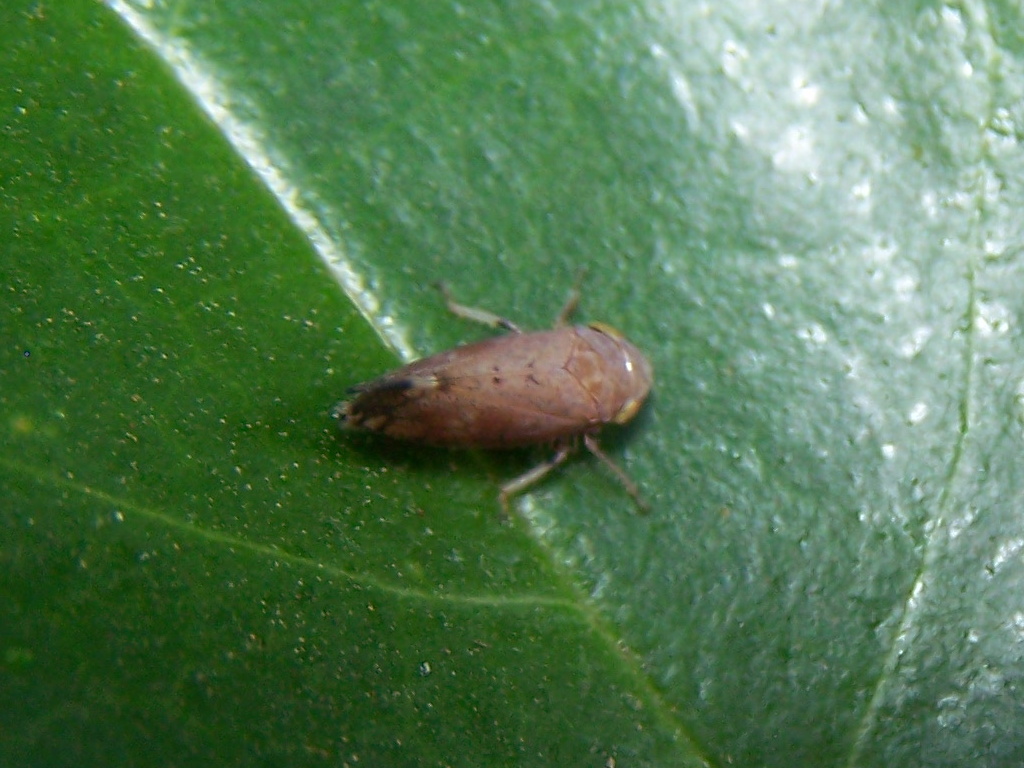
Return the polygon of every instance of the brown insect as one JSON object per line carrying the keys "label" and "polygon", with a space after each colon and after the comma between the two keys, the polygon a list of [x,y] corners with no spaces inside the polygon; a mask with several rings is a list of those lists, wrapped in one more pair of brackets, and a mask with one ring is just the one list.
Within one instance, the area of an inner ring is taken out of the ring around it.
{"label": "brown insect", "polygon": [[504,449],[551,443],[556,451],[548,460],[501,486],[499,500],[504,512],[511,496],[525,490],[567,459],[582,438],[583,445],[613,473],[642,510],[646,508],[635,483],[600,448],[595,435],[606,423],[625,424],[636,415],[652,387],[652,368],[642,353],[616,330],[600,322],[578,327],[565,324],[579,301],[576,289],[558,316],[554,330],[524,334],[514,323],[493,313],[456,304],[441,285],[449,310],[461,317],[509,330],[509,334],[459,347],[420,360],[349,389],[352,398],[338,403],[332,411],[342,429],[358,429],[431,445],[468,448]]}

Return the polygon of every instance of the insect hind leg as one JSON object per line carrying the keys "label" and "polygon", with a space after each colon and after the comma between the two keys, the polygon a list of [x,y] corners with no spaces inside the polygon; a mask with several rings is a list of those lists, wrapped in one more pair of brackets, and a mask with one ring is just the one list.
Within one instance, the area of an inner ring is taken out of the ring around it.
{"label": "insect hind leg", "polygon": [[500,327],[515,333],[522,333],[522,331],[513,321],[486,310],[470,307],[457,303],[452,297],[447,285],[440,281],[436,286],[444,298],[449,311],[459,317],[494,327]]}
{"label": "insect hind leg", "polygon": [[[493,327],[499,327],[515,333],[523,332],[517,324],[508,319],[490,311],[461,304],[455,301],[446,283],[440,281],[434,284],[441,293],[449,311],[459,317]],[[584,267],[579,269],[574,286],[568,298],[555,319],[554,327],[558,328],[568,325],[569,320],[578,307],[581,294],[581,287],[588,270]]]}
{"label": "insect hind leg", "polygon": [[524,491],[538,482],[554,469],[563,463],[569,457],[573,450],[573,446],[570,442],[558,445],[554,455],[546,461],[534,467],[526,472],[502,485],[499,494],[499,501],[503,514],[507,517],[509,499],[513,496]]}

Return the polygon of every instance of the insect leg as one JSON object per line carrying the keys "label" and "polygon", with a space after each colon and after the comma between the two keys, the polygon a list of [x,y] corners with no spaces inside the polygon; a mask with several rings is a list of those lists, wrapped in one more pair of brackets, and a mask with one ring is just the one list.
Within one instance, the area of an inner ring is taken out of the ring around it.
{"label": "insect leg", "polygon": [[437,287],[445,299],[448,310],[459,317],[495,327],[501,327],[515,333],[522,333],[521,329],[513,322],[489,311],[462,305],[454,301],[445,282],[438,282]]}
{"label": "insect leg", "polygon": [[555,323],[555,327],[561,327],[567,325],[570,317],[574,314],[578,306],[580,299],[580,294],[582,283],[587,273],[585,266],[578,271],[574,286],[566,302],[556,317]]}
{"label": "insect leg", "polygon": [[558,446],[554,455],[548,460],[536,466],[519,476],[503,484],[500,489],[499,500],[503,514],[507,516],[509,498],[525,490],[539,481],[552,470],[564,462],[572,452],[574,446],[570,443],[565,443]]}
{"label": "insect leg", "polygon": [[633,498],[637,506],[642,513],[649,511],[649,506],[643,499],[637,486],[621,467],[605,454],[598,444],[596,439],[593,435],[585,434],[584,439],[584,446],[609,469]]}

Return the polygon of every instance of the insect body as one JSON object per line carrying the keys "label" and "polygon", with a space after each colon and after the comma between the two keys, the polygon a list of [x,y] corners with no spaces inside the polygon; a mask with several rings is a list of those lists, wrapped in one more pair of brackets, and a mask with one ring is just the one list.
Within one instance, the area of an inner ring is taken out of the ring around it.
{"label": "insect body", "polygon": [[[342,427],[378,432],[394,438],[442,446],[500,449],[552,443],[555,447],[554,457],[502,486],[500,500],[504,509],[510,496],[532,485],[565,460],[580,437],[587,449],[608,466],[642,507],[639,492],[631,480],[598,446],[595,435],[606,423],[625,424],[637,414],[652,385],[652,368],[644,356],[617,331],[606,325],[562,326],[546,332],[523,333],[511,322],[489,313],[459,305],[448,299],[449,308],[458,315],[510,329],[511,333],[433,355],[351,388],[352,398],[336,405],[333,412]],[[561,323],[576,305],[575,294],[560,315]]]}

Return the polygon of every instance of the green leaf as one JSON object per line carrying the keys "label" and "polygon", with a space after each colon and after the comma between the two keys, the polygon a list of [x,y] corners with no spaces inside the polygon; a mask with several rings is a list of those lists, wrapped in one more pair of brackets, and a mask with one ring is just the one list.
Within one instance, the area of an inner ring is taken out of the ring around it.
{"label": "green leaf", "polygon": [[[71,1],[55,5],[14,4],[0,13],[10,43],[0,52],[4,151],[0,155],[0,231],[8,232],[3,258],[0,481],[0,763],[13,764],[952,766],[1024,762],[1024,468],[1024,262],[1023,257],[1024,19],[1011,6],[547,3],[138,4]],[[549,326],[582,267],[587,269],[580,318],[613,323],[651,356],[657,391],[635,423],[602,439],[653,504],[644,518],[596,460],[581,456],[519,499],[510,522],[498,517],[496,487],[546,455],[435,452],[337,433],[328,411],[347,387],[407,360],[487,333],[447,314],[431,282],[446,280],[458,298],[537,328]]]}

